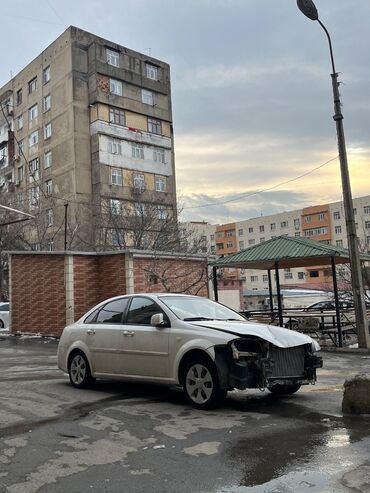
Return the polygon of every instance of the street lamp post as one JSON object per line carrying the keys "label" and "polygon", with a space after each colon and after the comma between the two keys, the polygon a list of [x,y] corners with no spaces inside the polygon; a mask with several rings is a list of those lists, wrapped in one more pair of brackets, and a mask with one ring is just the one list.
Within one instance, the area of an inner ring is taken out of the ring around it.
{"label": "street lamp post", "polygon": [[320,20],[316,7],[312,0],[297,0],[298,7],[304,15],[310,19],[318,22],[324,31],[328,39],[333,74],[331,73],[334,102],[334,114],[333,118],[336,124],[340,165],[342,184],[344,208],[345,212],[348,244],[350,260],[352,284],[356,323],[358,337],[359,347],[364,348],[370,348],[370,339],[364,297],[364,289],[362,279],[360,258],[359,251],[359,243],[356,231],[348,165],[343,123],[343,115],[341,111],[341,103],[339,89],[338,76],[335,67],[331,38],[326,28]]}

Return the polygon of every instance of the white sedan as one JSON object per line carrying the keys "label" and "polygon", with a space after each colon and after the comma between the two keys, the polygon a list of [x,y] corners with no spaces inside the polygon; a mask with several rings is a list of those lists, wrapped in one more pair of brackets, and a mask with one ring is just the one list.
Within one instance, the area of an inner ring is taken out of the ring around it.
{"label": "white sedan", "polygon": [[203,297],[175,294],[137,294],[115,297],[103,302],[92,309],[78,321],[64,329],[58,347],[58,367],[69,374],[71,384],[78,388],[90,386],[96,378],[114,379],[181,385],[191,403],[199,409],[210,409],[219,404],[229,389],[266,388],[274,393],[295,393],[303,384],[314,383],[316,379],[316,368],[322,367],[322,359],[314,354],[321,348],[316,342],[308,336],[284,328],[249,322],[235,311]]}
{"label": "white sedan", "polygon": [[0,329],[8,328],[9,326],[9,314],[10,306],[8,302],[1,302],[0,305]]}

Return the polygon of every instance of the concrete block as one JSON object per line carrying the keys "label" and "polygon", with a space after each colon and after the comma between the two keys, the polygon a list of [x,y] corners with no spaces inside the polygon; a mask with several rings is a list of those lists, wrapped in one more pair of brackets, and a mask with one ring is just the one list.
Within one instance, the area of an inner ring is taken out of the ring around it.
{"label": "concrete block", "polygon": [[343,413],[354,414],[370,414],[370,376],[366,374],[358,374],[351,378],[346,380],[344,384],[344,391],[342,405],[342,409]]}

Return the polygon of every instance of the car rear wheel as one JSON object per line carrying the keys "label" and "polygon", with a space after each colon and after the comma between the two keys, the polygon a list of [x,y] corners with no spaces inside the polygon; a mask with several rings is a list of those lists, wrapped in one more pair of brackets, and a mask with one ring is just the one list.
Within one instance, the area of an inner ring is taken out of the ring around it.
{"label": "car rear wheel", "polygon": [[81,352],[75,352],[72,356],[70,360],[68,369],[70,381],[73,386],[77,388],[85,388],[90,386],[94,383],[94,379],[91,375],[91,373],[88,361],[85,355]]}
{"label": "car rear wheel", "polygon": [[222,389],[220,389],[217,371],[214,364],[206,358],[197,357],[197,358],[189,361],[184,370],[184,380],[183,384],[185,393],[189,401],[195,408],[202,409],[213,409],[221,404],[226,395],[227,391]]}
{"label": "car rear wheel", "polygon": [[282,385],[278,384],[267,388],[272,393],[276,395],[288,395],[292,394],[296,392],[300,389],[301,385],[300,384]]}
{"label": "car rear wheel", "polygon": [[3,320],[0,319],[0,328],[4,328],[5,325],[4,324]]}

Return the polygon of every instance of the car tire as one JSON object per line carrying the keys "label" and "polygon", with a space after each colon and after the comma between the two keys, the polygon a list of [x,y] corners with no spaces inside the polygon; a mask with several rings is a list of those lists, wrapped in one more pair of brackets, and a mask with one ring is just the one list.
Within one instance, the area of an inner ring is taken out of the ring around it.
{"label": "car tire", "polygon": [[68,370],[70,382],[74,387],[79,388],[87,388],[93,385],[95,379],[92,377],[90,368],[89,363],[86,356],[83,352],[79,351],[72,354],[69,361]]}
{"label": "car tire", "polygon": [[279,395],[290,395],[295,393],[299,390],[301,386],[300,384],[282,385],[277,384],[270,387],[268,387],[268,389],[272,394]]}
{"label": "car tire", "polygon": [[183,383],[184,391],[188,400],[194,408],[205,410],[213,409],[221,405],[226,396],[227,391],[220,388],[217,370],[213,362],[209,358],[198,356],[187,362],[184,368],[183,375]]}
{"label": "car tire", "polygon": [[3,320],[0,319],[0,328],[4,328],[5,326]]}

